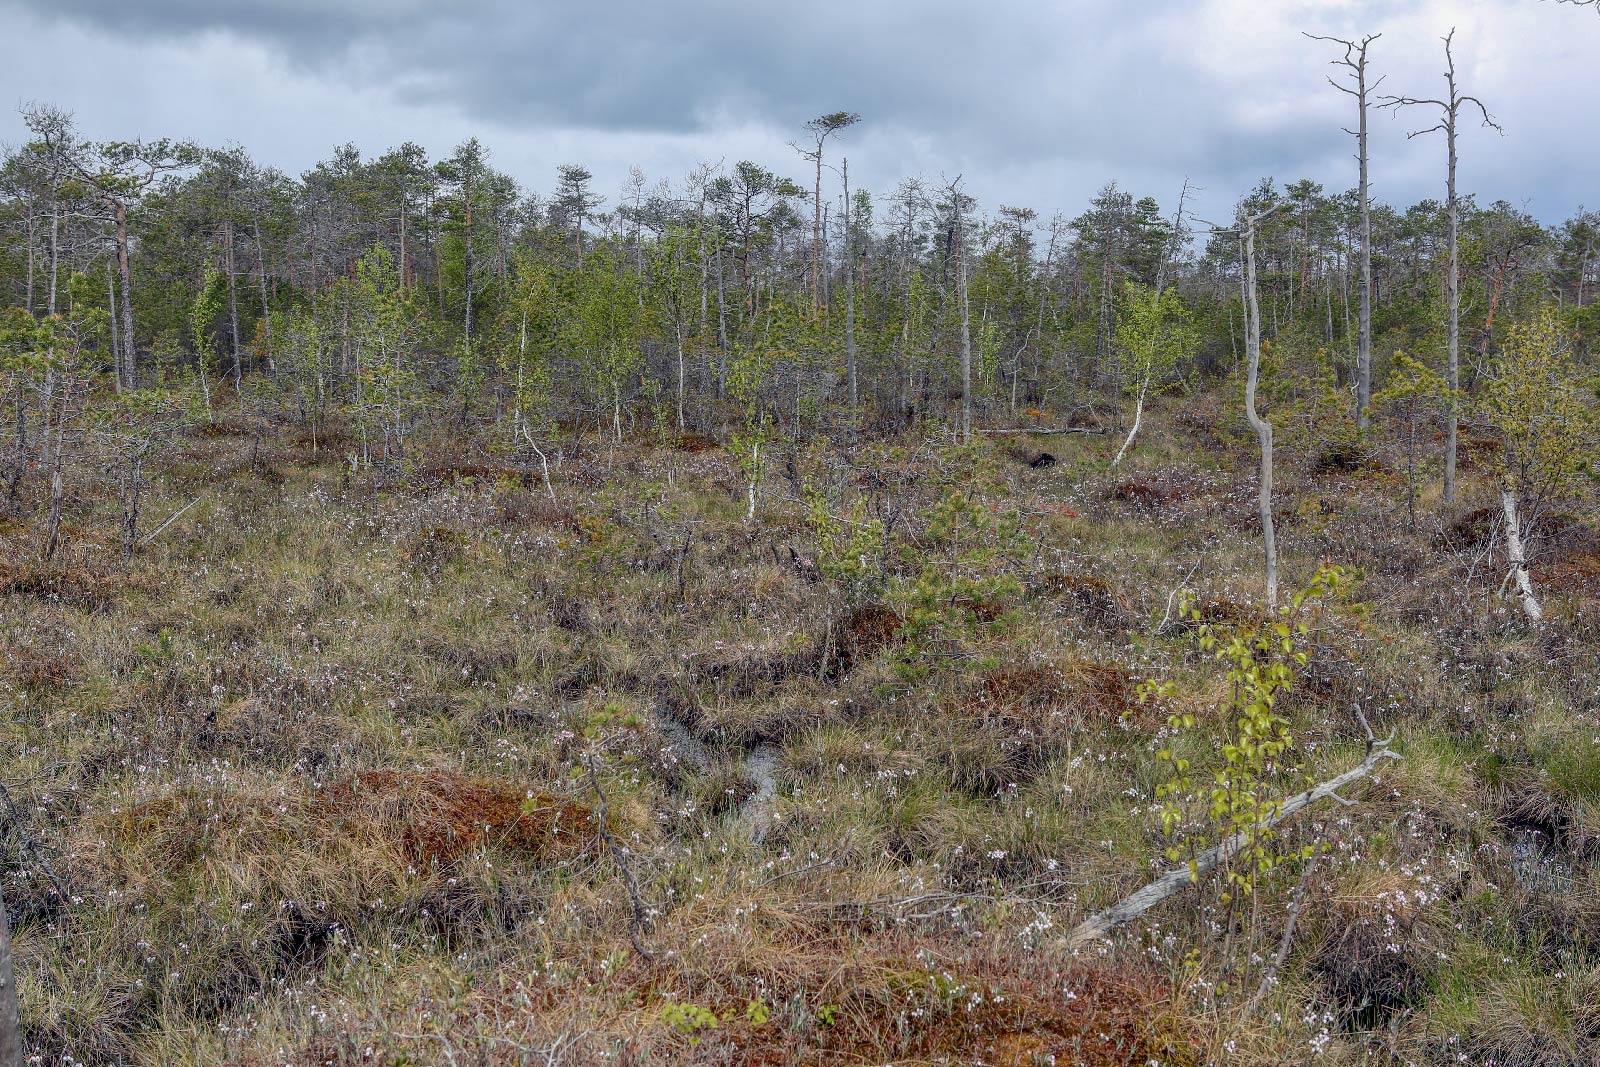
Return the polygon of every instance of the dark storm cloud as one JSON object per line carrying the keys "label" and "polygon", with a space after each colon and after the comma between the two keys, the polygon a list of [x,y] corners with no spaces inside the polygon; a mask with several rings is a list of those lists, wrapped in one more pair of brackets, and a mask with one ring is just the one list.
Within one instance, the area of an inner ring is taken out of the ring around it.
{"label": "dark storm cloud", "polygon": [[[42,18],[70,20],[102,31],[170,41],[216,31],[272,46],[291,61],[337,80],[388,86],[406,102],[449,102],[469,115],[506,124],[539,123],[678,132],[702,129],[730,114],[790,122],[845,106],[866,110],[875,121],[974,136],[985,150],[1084,135],[1109,117],[1096,101],[1096,81],[1122,63],[1132,70],[1135,26],[1104,5],[1073,14],[1066,7],[1017,0],[985,6],[954,2],[773,4],[730,3],[668,4],[625,0],[605,5],[470,2],[465,4],[346,2],[205,3],[200,0],[51,0],[22,3]],[[1086,48],[1093,64],[1062,64],[1057,57]]]}
{"label": "dark storm cloud", "polygon": [[[1563,115],[1544,101],[1592,96],[1600,19],[1535,0],[1218,0],[998,0],[984,5],[948,0],[822,0],[809,4],[617,1],[610,3],[386,0],[211,2],[187,0],[0,0],[0,27],[34,28],[63,53],[44,62],[27,42],[0,40],[0,90],[26,100],[60,84],[82,119],[134,116],[151,128],[124,132],[239,140],[276,162],[303,166],[330,144],[353,139],[369,152],[410,137],[437,151],[473,132],[481,135],[533,185],[563,159],[585,159],[605,181],[619,183],[629,161],[658,174],[682,173],[697,158],[755,158],[799,174],[787,145],[808,117],[842,108],[860,111],[868,121],[845,141],[863,180],[884,189],[905,173],[965,173],[984,200],[1074,208],[1108,178],[1169,201],[1186,174],[1206,189],[1206,208],[1219,211],[1264,174],[1286,181],[1309,175],[1335,191],[1353,185],[1348,101],[1325,85],[1329,47],[1302,39],[1301,29],[1344,35],[1383,29],[1375,60],[1395,88],[1432,95],[1439,67],[1437,35],[1458,25],[1458,58],[1472,88],[1490,99],[1511,134],[1466,145],[1464,181],[1489,196],[1532,197],[1542,215],[1582,202],[1600,157],[1592,119]],[[1378,194],[1398,200],[1437,194],[1437,145],[1405,140],[1405,125],[1374,118]]]}

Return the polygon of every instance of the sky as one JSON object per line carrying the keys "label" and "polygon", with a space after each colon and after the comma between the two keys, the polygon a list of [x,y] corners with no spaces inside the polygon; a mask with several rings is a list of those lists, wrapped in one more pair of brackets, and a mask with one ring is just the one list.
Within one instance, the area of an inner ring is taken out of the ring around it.
{"label": "sky", "polygon": [[[1370,54],[1380,93],[1433,97],[1444,94],[1442,35],[1454,27],[1459,83],[1487,103],[1504,134],[1463,122],[1460,187],[1486,201],[1504,198],[1552,224],[1600,200],[1600,12],[1538,0],[1027,0],[812,0],[804,4],[725,0],[612,0],[605,4],[541,0],[0,0],[0,141],[15,145],[26,137],[18,110],[32,100],[69,109],[88,138],[176,137],[216,145],[240,143],[258,159],[296,175],[348,141],[370,156],[410,139],[439,156],[474,134],[489,146],[494,164],[534,191],[549,192],[559,163],[583,162],[613,205],[634,165],[651,180],[679,180],[699,163],[751,159],[809,185],[810,169],[793,147],[809,117],[845,109],[863,116],[830,147],[830,160],[848,156],[853,185],[884,195],[906,175],[937,183],[960,176],[986,210],[1009,204],[1075,216],[1108,180],[1171,207],[1187,177],[1199,217],[1219,219],[1261,177],[1317,180],[1333,193],[1355,186],[1354,101],[1327,84],[1338,47],[1306,39],[1303,32],[1349,37],[1381,33]],[[1443,195],[1444,139],[1406,134],[1437,122],[1436,114],[1372,115],[1372,195],[1397,205]]]}

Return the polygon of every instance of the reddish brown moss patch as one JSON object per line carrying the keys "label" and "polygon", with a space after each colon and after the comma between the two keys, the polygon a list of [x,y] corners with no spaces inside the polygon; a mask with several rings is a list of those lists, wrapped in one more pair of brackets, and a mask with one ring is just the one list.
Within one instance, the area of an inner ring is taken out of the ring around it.
{"label": "reddish brown moss patch", "polygon": [[685,433],[677,439],[675,447],[678,451],[691,454],[695,454],[719,450],[722,446],[712,438],[697,433]]}
{"label": "reddish brown moss patch", "polygon": [[323,791],[322,806],[329,816],[373,821],[398,841],[409,858],[446,864],[483,845],[551,857],[579,852],[593,840],[596,827],[592,812],[581,806],[543,793],[528,797],[505,783],[465,778],[448,772],[401,772],[386,770],[362,772]]}
{"label": "reddish brown moss patch", "polygon": [[1119,624],[1126,619],[1127,607],[1107,581],[1095,575],[1078,573],[1060,572],[1046,575],[1036,589],[1045,595],[1059,598],[1091,622],[1107,624]]}
{"label": "reddish brown moss patch", "polygon": [[1145,509],[1154,509],[1170,504],[1177,498],[1170,488],[1163,486],[1152,480],[1136,477],[1129,477],[1114,484],[1110,492],[1111,499],[1129,504],[1135,507]]}

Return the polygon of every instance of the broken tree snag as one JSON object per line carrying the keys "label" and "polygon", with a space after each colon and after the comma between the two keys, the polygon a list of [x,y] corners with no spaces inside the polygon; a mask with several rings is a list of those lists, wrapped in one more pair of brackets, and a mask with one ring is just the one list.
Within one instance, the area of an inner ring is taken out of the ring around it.
{"label": "broken tree snag", "polygon": [[1542,611],[1534,592],[1529,573],[1524,543],[1521,534],[1519,514],[1514,490],[1509,485],[1502,487],[1501,498],[1506,530],[1507,560],[1509,571],[1508,577],[1515,582],[1522,608],[1530,620],[1536,623],[1542,619]]}
{"label": "broken tree snag", "polygon": [[0,893],[0,1067],[21,1067],[23,1061],[18,1006],[15,988],[14,969],[8,922],[3,893]]}
{"label": "broken tree snag", "polygon": [[[1252,834],[1242,831],[1195,857],[1192,863],[1171,869],[1109,908],[1090,916],[1070,932],[1064,942],[1065,947],[1076,949],[1091,941],[1106,939],[1113,929],[1140,916],[1190,884],[1207,875],[1250,844]],[[1366,756],[1358,766],[1285,800],[1276,813],[1262,824],[1261,830],[1271,829],[1312,804],[1328,798],[1347,805],[1354,803],[1339,795],[1339,790],[1373,773],[1384,760],[1402,758],[1390,748],[1393,738],[1377,739],[1359,710],[1357,715],[1367,735]]]}

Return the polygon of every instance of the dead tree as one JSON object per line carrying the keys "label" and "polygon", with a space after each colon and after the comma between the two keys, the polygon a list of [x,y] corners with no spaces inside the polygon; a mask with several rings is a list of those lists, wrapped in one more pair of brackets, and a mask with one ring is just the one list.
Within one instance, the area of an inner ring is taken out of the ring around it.
{"label": "dead tree", "polygon": [[0,1067],[21,1067],[24,1061],[23,1056],[19,1013],[15,987],[15,973],[8,918],[3,894],[0,890]]}
{"label": "dead tree", "polygon": [[812,259],[812,280],[813,312],[819,312],[823,306],[822,283],[822,213],[821,188],[824,148],[826,140],[834,134],[860,121],[860,115],[851,112],[842,111],[824,115],[809,121],[804,126],[813,139],[813,147],[807,149],[795,146],[805,159],[815,163],[814,205]]}
{"label": "dead tree", "polygon": [[1216,846],[1198,855],[1189,863],[1172,868],[1112,906],[1087,918],[1071,931],[1065,940],[1065,947],[1078,948],[1092,941],[1106,939],[1114,929],[1143,915],[1154,907],[1210,873],[1250,846],[1260,833],[1273,829],[1307,807],[1329,798],[1345,806],[1355,803],[1340,795],[1340,790],[1370,775],[1386,760],[1402,758],[1390,748],[1394,736],[1379,740],[1358,709],[1356,715],[1366,735],[1366,753],[1361,763],[1347,771],[1285,800],[1260,827],[1234,834]]}
{"label": "dead tree", "polygon": [[1447,430],[1442,499],[1447,506],[1455,501],[1459,426],[1460,281],[1459,276],[1459,203],[1457,191],[1457,143],[1458,119],[1464,104],[1476,107],[1485,126],[1500,130],[1478,98],[1461,94],[1458,88],[1452,48],[1454,28],[1443,39],[1447,64],[1445,76],[1448,91],[1444,100],[1394,96],[1386,97],[1380,106],[1396,110],[1416,106],[1431,106],[1439,109],[1442,117],[1437,125],[1408,133],[1408,139],[1435,132],[1445,133],[1447,148],[1447,231],[1448,261],[1446,285],[1447,307]]}
{"label": "dead tree", "polygon": [[972,358],[966,218],[974,203],[973,199],[961,190],[962,177],[958,176],[945,187],[952,215],[951,232],[956,257],[957,291],[961,329],[960,347],[961,393],[960,435],[963,446],[971,443],[972,432]]}
{"label": "dead tree", "polygon": [[1342,45],[1345,51],[1342,57],[1331,61],[1333,65],[1347,68],[1350,86],[1328,77],[1329,85],[1355,98],[1358,108],[1358,127],[1344,131],[1356,137],[1358,146],[1361,279],[1358,326],[1359,332],[1356,373],[1358,426],[1364,430],[1368,427],[1371,396],[1371,228],[1369,191],[1368,104],[1371,93],[1377,89],[1383,77],[1368,85],[1368,48],[1381,34],[1369,35],[1358,41],[1307,34],[1309,39]]}
{"label": "dead tree", "polygon": [[1245,411],[1247,419],[1257,436],[1260,452],[1260,475],[1258,491],[1258,509],[1262,528],[1265,565],[1266,604],[1275,607],[1277,595],[1277,564],[1274,521],[1272,510],[1273,475],[1273,430],[1271,422],[1258,413],[1256,403],[1261,353],[1261,324],[1256,273],[1255,237],[1257,223],[1277,209],[1273,208],[1257,214],[1241,215],[1240,234],[1242,257],[1241,283],[1243,288],[1247,366],[1245,394]]}
{"label": "dead tree", "polygon": [[1502,592],[1508,583],[1515,582],[1519,601],[1525,613],[1532,622],[1537,623],[1542,619],[1542,611],[1532,585],[1521,527],[1516,491],[1512,482],[1508,479],[1501,484],[1501,502],[1504,515],[1508,572],[1506,578],[1502,583]]}

